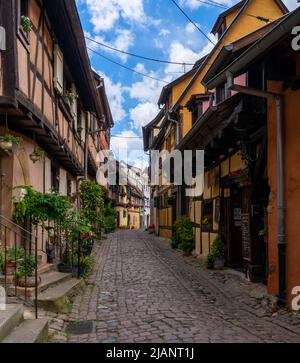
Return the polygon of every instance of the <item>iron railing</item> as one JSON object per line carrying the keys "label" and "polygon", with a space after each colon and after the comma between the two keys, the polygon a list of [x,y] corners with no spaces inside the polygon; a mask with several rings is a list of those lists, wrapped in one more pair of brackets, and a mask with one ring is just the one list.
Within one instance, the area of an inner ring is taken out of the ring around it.
{"label": "iron railing", "polygon": [[[5,288],[7,297],[22,300],[28,304],[33,304],[36,318],[38,318],[38,297],[40,278],[38,269],[47,263],[54,265],[61,272],[67,272],[78,278],[82,277],[81,264],[81,258],[91,254],[92,244],[87,250],[85,242],[85,237],[79,233],[77,238],[70,238],[68,230],[64,229],[61,224],[43,224],[35,226],[29,223],[29,230],[0,215],[0,253],[2,252],[2,258],[0,254],[0,284]],[[20,266],[26,271],[32,261],[34,261],[34,273],[29,277],[27,273],[23,274],[23,282],[21,287],[19,274]]]}
{"label": "iron railing", "polygon": [[[0,262],[2,266],[0,266],[0,284],[3,284],[7,297],[10,298],[14,297],[23,300],[28,304],[30,295],[34,292],[34,298],[33,300],[35,312],[35,317],[38,318],[37,295],[38,297],[38,256],[39,252],[38,243],[38,236],[33,234],[24,228],[18,225],[5,217],[0,215],[0,237],[1,251]],[[19,278],[18,274],[21,264],[25,272],[23,275],[23,286],[18,286]],[[27,271],[29,271],[31,262],[34,261],[32,265],[33,272],[32,276],[28,276]],[[34,279],[34,283],[29,285],[28,283],[29,279]]]}

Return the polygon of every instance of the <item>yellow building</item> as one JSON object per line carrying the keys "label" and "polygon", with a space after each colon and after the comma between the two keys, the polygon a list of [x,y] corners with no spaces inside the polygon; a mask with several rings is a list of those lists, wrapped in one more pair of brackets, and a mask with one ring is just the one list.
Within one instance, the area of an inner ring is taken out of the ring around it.
{"label": "yellow building", "polygon": [[[219,62],[223,62],[234,44],[234,51],[237,52],[253,43],[256,39],[272,29],[272,22],[289,12],[281,0],[249,0],[240,2],[220,15],[214,25],[212,33],[218,37],[218,42],[207,56],[197,62],[192,70],[168,85],[163,89],[158,102],[162,110],[157,118],[144,128],[144,138],[145,150],[170,150],[177,149],[182,150],[195,149],[195,140],[205,136],[197,134],[199,130],[199,120],[206,117],[209,123],[217,105],[226,99],[226,87],[215,92],[208,93],[201,81],[208,75],[211,77]],[[241,172],[246,168],[241,153],[234,145],[230,154],[215,168],[210,165],[205,174],[205,186],[203,196],[194,199],[185,197],[185,188],[169,185],[164,186],[161,174],[160,177],[160,185],[153,188],[153,221],[156,225],[156,231],[160,236],[170,238],[172,234],[172,226],[178,215],[189,215],[193,223],[196,243],[196,254],[205,257],[210,251],[212,242],[219,233],[220,197],[222,193],[230,193],[227,189],[221,190],[219,180],[235,171]],[[221,111],[215,122],[221,122],[227,118],[225,107],[223,116]],[[205,149],[205,159],[210,160],[209,151]],[[210,136],[210,128],[208,124],[206,137]],[[246,79],[242,77],[237,80],[243,83]],[[238,96],[231,101],[238,103]],[[207,217],[211,218],[207,224]]]}

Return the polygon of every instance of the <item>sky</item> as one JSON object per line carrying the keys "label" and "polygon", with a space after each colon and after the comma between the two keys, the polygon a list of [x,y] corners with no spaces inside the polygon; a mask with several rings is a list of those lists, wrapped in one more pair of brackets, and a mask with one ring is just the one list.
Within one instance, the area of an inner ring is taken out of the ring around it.
{"label": "sky", "polygon": [[[193,63],[211,50],[212,45],[184,16],[170,0],[77,0],[78,9],[86,36],[93,39],[124,51],[138,54],[157,59],[183,63]],[[157,103],[162,87],[184,73],[184,66],[178,65],[171,65],[138,59],[106,49],[88,40],[87,46],[97,52],[125,66],[158,79],[153,80],[131,72],[103,58],[89,50],[92,66],[105,80],[106,89],[115,124],[111,134],[119,138],[112,137],[112,147],[118,157],[117,147],[128,147],[130,153],[128,162],[140,167],[144,167],[148,157],[143,153],[142,132],[141,128],[152,120],[159,111]],[[198,0],[175,0],[211,40],[215,41],[210,31],[217,17],[223,10],[217,7],[207,5]],[[297,0],[283,0],[290,10],[298,6]],[[216,0],[229,6],[238,2],[238,0]],[[190,69],[187,65],[185,71]]]}

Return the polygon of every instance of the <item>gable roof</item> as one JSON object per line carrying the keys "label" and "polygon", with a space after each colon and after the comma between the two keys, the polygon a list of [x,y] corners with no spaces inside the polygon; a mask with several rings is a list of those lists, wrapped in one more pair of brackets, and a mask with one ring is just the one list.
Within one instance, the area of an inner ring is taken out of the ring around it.
{"label": "gable roof", "polygon": [[154,119],[149,123],[146,126],[142,127],[143,137],[144,149],[146,152],[149,148],[150,147],[149,142],[149,136],[151,129],[155,127],[161,120],[163,117],[165,113],[163,109],[162,109]]}
{"label": "gable roof", "polygon": [[258,29],[253,32],[246,35],[230,44],[227,45],[222,48],[218,55],[213,62],[208,71],[203,78],[201,83],[204,85],[215,75],[219,72],[219,70],[229,63],[248,48],[255,42],[276,27],[276,26],[283,18],[288,15],[283,15],[283,17],[277,19]]}
{"label": "gable roof", "polygon": [[[242,8],[242,6],[244,6],[247,1],[248,0],[242,0],[230,8],[221,13],[218,17],[211,31],[211,33],[215,35],[218,31],[225,18],[234,11]],[[280,8],[284,13],[288,13],[289,11],[287,7],[285,5],[281,0],[275,0],[275,1]]]}
{"label": "gable roof", "polygon": [[211,31],[211,33],[215,35],[218,31],[221,25],[227,16],[234,11],[241,8],[244,4],[246,0],[242,0],[230,8],[221,13],[218,17]]}
{"label": "gable roof", "polygon": [[[184,91],[178,99],[175,104],[170,111],[171,113],[177,111],[179,105],[182,100],[186,95],[200,74],[211,58],[212,54],[213,55],[220,45],[220,44],[225,37],[245,11],[250,4],[252,0],[244,0],[239,12],[230,25],[225,31],[220,38],[212,50],[205,58],[205,59],[202,64],[198,69]],[[280,7],[284,13],[289,13],[289,11],[286,6],[285,6],[281,0],[274,0]]]}
{"label": "gable roof", "polygon": [[[164,86],[162,90],[159,98],[158,103],[159,106],[164,105],[167,99],[168,95],[170,91],[174,86],[178,84],[182,81],[187,78],[195,72],[196,72],[196,63],[192,69],[176,79],[165,86]],[[199,62],[198,60],[197,62]]]}
{"label": "gable roof", "polygon": [[212,89],[225,82],[226,82],[227,78],[226,73],[229,72],[235,75],[242,72],[250,63],[262,56],[273,48],[283,39],[284,39],[291,34],[291,29],[296,26],[300,24],[300,7],[299,7],[286,16],[278,23],[276,27],[256,42],[242,54],[220,72],[205,85],[210,89]]}

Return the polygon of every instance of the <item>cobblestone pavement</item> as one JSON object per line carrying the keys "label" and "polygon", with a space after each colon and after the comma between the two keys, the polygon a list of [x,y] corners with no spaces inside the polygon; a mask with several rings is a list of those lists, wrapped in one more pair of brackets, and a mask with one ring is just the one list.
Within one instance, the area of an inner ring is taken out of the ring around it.
{"label": "cobblestone pavement", "polygon": [[[110,236],[102,245],[95,247],[96,265],[84,291],[75,298],[71,314],[67,315],[50,315],[51,322],[50,329],[53,342],[129,343],[138,342],[166,343],[237,342],[300,342],[300,316],[292,315],[285,311],[267,313],[262,304],[264,289],[261,285],[250,283],[226,272],[212,272],[201,267],[195,258],[185,256],[181,253],[170,248],[168,241],[141,231],[118,231]],[[80,335],[72,335],[65,332],[69,321],[78,323],[89,320],[91,327],[90,331]]]}

